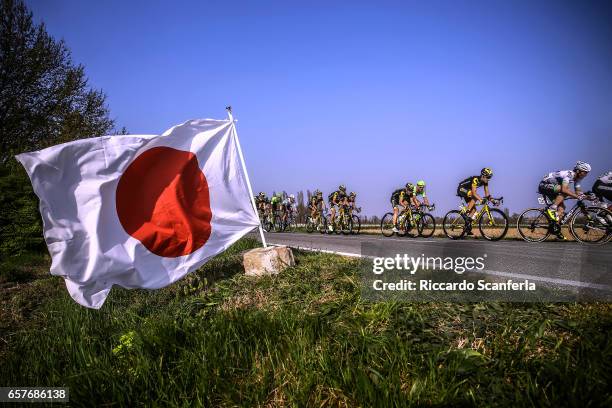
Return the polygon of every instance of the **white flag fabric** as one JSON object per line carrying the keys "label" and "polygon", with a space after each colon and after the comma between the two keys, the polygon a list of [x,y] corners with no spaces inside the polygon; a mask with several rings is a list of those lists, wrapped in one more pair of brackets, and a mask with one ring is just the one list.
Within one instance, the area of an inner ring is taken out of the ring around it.
{"label": "white flag fabric", "polygon": [[113,284],[128,288],[156,289],[166,286],[198,268],[213,256],[223,251],[259,224],[258,217],[252,206],[246,176],[241,165],[233,120],[190,120],[170,129],[161,135],[141,135],[107,136],[80,140],[17,156],[29,175],[35,192],[39,198],[45,240],[52,258],[51,273],[65,278],[67,289],[75,301],[90,308],[101,308]]}

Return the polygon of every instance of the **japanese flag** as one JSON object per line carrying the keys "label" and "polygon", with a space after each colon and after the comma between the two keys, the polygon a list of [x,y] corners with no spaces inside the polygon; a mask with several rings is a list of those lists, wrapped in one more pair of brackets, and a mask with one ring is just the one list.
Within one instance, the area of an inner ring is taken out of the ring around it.
{"label": "japanese flag", "polygon": [[198,268],[213,256],[220,253],[260,223],[252,205],[246,175],[243,169],[233,120],[206,120],[190,120],[170,129],[161,135],[107,136],[80,140],[17,156],[29,175],[35,192],[39,198],[45,240],[52,258],[51,273],[63,277],[70,294],[77,303],[92,308],[101,308],[113,284],[128,288],[156,289],[166,286]]}

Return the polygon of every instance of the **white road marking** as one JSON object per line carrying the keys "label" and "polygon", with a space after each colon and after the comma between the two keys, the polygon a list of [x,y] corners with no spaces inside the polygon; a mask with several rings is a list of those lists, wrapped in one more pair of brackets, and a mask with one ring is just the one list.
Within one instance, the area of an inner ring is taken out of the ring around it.
{"label": "white road marking", "polygon": [[[485,270],[479,271],[465,271],[469,272],[495,276],[499,276],[520,279],[526,279],[574,287],[604,290],[608,291],[612,290],[612,286],[586,282],[555,278],[546,277],[534,275],[520,274],[508,272],[489,270]],[[318,248],[298,246],[291,246],[297,249],[318,252],[328,253],[350,257],[362,257],[362,255],[348,252],[327,250]],[[371,256],[367,256],[367,258],[374,258]],[[282,245],[280,244],[272,244],[275,245]]]}

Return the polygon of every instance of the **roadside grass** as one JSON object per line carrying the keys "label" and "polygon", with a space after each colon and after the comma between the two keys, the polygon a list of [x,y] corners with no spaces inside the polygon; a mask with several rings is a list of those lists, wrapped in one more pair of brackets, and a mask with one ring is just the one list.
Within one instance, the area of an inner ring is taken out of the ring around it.
{"label": "roadside grass", "polygon": [[296,252],[297,265],[275,277],[253,278],[242,275],[240,251],[259,245],[254,239],[244,239],[182,281],[158,291],[113,289],[105,305],[98,312],[78,306],[67,294],[60,279],[35,273],[36,279],[14,285],[20,287],[2,295],[2,319],[12,314],[11,326],[2,328],[0,363],[0,386],[68,386],[72,405],[275,406],[608,406],[612,403],[611,383],[612,339],[612,304],[432,303],[368,302],[362,299],[357,260],[326,254]]}

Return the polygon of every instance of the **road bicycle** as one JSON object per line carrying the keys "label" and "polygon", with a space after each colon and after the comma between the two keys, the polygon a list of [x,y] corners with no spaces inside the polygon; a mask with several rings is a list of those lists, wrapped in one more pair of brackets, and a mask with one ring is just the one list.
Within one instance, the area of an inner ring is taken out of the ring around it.
{"label": "road bicycle", "polygon": [[[383,236],[390,237],[394,235],[411,237],[415,237],[420,234],[419,227],[420,223],[413,215],[419,211],[417,210],[413,210],[411,206],[408,206],[400,211],[397,218],[398,232],[393,231],[394,226],[393,221],[393,213],[391,212],[386,213],[382,218],[381,223],[381,232]],[[418,219],[422,218],[420,214]]]}
{"label": "road bicycle", "polygon": [[361,207],[356,208],[350,207],[349,206],[349,211],[352,221],[352,228],[351,233],[354,234],[359,234],[360,232],[361,224],[360,217],[354,213],[360,213],[361,211]]}
{"label": "road bicycle", "polygon": [[434,233],[436,228],[436,224],[435,219],[432,214],[426,211],[435,211],[435,203],[428,206],[424,204],[420,204],[418,208],[413,211],[413,216],[417,224],[419,236],[426,238],[431,237]]}
{"label": "road bicycle", "polygon": [[351,234],[353,229],[353,221],[351,212],[348,205],[341,204],[333,222],[332,223],[330,214],[328,222],[328,226],[332,226],[329,229],[329,233],[341,233],[345,235]]}
{"label": "road bicycle", "polygon": [[[581,243],[602,244],[608,242],[612,237],[612,213],[601,204],[591,192],[587,192],[584,199],[579,199],[571,209],[558,221],[553,220],[547,215],[547,211],[552,203],[547,197],[539,196],[538,201],[543,207],[526,209],[517,219],[517,229],[521,237],[527,242],[542,242],[552,234],[558,234],[566,224],[573,238]],[[586,205],[590,201],[595,205]]]}
{"label": "road bicycle", "polygon": [[263,228],[267,231],[265,232],[270,232],[271,230],[275,232],[281,232],[284,230],[283,219],[283,211],[280,209],[275,209],[277,210],[272,210],[272,214],[268,221],[268,228],[270,229]]}
{"label": "road bicycle", "polygon": [[317,211],[314,219],[310,213],[307,216],[305,225],[307,233],[311,233],[317,231],[323,234],[327,232],[327,219],[325,215],[320,212],[322,211]]}
{"label": "road bicycle", "polygon": [[273,223],[268,210],[262,210],[258,207],[258,215],[262,226],[264,230],[264,231],[269,232],[273,229]]}
{"label": "road bicycle", "polygon": [[286,219],[282,222],[282,231],[289,232],[293,231],[297,229],[297,220],[296,213],[293,209],[289,209],[287,213]]}
{"label": "road bicycle", "polygon": [[503,202],[503,197],[498,198],[484,198],[480,204],[481,208],[477,210],[472,218],[467,213],[467,208],[462,202],[459,210],[452,210],[447,213],[443,220],[443,229],[445,234],[448,238],[456,240],[462,238],[467,234],[471,232],[473,227],[477,225],[482,236],[486,239],[492,241],[496,241],[502,239],[508,231],[509,221],[505,213],[496,208],[491,208],[490,204],[496,207],[500,206]]}

